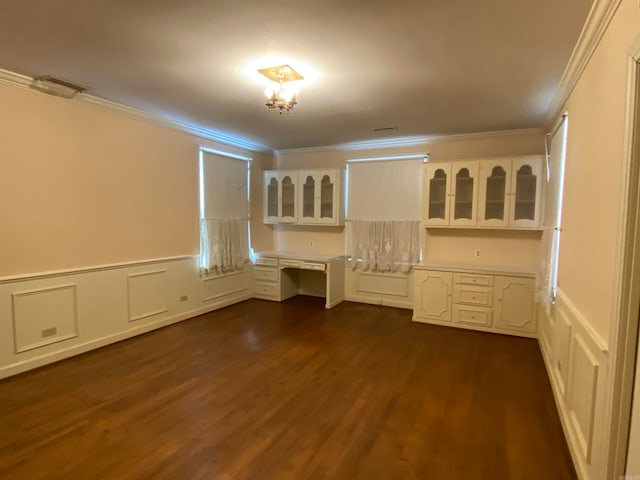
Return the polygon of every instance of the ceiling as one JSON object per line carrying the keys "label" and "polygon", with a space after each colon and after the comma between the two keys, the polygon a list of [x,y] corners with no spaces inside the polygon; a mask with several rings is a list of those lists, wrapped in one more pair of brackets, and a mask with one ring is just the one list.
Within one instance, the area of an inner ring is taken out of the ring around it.
{"label": "ceiling", "polygon": [[[0,68],[35,77],[50,75],[88,87],[88,93],[198,126],[246,139],[271,149],[301,148],[392,137],[507,130],[541,126],[589,10],[591,0],[280,0],[276,1],[238,0],[1,0],[0,5]],[[295,110],[284,115],[266,111],[263,85],[255,70],[287,62],[306,77]],[[375,133],[374,128],[397,127],[396,131]]]}

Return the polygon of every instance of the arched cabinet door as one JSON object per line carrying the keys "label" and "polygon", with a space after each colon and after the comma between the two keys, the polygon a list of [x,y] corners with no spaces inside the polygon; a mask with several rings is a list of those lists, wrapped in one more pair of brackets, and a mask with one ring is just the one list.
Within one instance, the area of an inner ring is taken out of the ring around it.
{"label": "arched cabinet door", "polygon": [[449,225],[451,190],[451,180],[452,164],[435,164],[427,164],[425,168],[423,212],[423,224],[429,226],[444,226]]}
{"label": "arched cabinet door", "polygon": [[264,223],[279,223],[280,215],[280,197],[281,199],[279,177],[277,171],[264,171],[264,193],[263,198],[264,216],[263,214]]}
{"label": "arched cabinet door", "polygon": [[478,226],[489,227],[505,227],[509,226],[510,204],[509,190],[511,185],[511,159],[498,159],[496,160],[488,160],[481,162],[478,203]]}
{"label": "arched cabinet door", "polygon": [[475,226],[477,215],[477,201],[479,164],[476,160],[475,162],[457,162],[452,165],[451,178],[450,217],[450,225],[461,226]]}
{"label": "arched cabinet door", "polygon": [[509,225],[515,227],[536,227],[540,225],[541,213],[541,194],[543,181],[542,168],[542,162],[539,157],[512,159],[510,197],[511,195],[511,205],[509,217]]}
{"label": "arched cabinet door", "polygon": [[297,221],[297,190],[297,181],[298,179],[297,172],[281,171],[279,175],[281,193],[280,204],[280,223],[293,223]]}

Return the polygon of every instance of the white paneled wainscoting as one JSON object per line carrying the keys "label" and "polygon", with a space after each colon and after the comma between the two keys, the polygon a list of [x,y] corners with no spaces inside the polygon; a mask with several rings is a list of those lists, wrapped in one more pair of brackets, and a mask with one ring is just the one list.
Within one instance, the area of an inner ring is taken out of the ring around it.
{"label": "white paneled wainscoting", "polygon": [[218,276],[200,277],[197,255],[193,255],[35,274],[0,279],[0,379],[12,375],[137,335],[251,298],[251,269]]}
{"label": "white paneled wainscoting", "polygon": [[413,309],[413,270],[408,273],[402,273],[366,271],[360,269],[352,270],[347,263],[345,278],[345,300],[350,301],[372,304],[383,305],[392,307],[409,309]]}
{"label": "white paneled wainscoting", "polygon": [[605,472],[608,435],[605,418],[607,393],[608,355],[608,345],[589,325],[582,315],[559,288],[557,302],[548,316],[544,308],[539,308],[539,341],[565,434],[578,475],[581,480],[594,480],[602,478]]}

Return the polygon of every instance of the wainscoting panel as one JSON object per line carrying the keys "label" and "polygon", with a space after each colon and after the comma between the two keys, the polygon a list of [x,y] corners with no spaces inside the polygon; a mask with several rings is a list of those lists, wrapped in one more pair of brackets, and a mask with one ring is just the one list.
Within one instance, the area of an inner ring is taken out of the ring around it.
{"label": "wainscoting panel", "polygon": [[0,378],[12,375],[128,338],[251,298],[250,280],[251,270],[212,279],[200,276],[197,255],[160,259],[153,259],[114,265],[95,266],[65,271],[37,273],[21,276],[0,278]]}
{"label": "wainscoting panel", "polygon": [[580,334],[573,337],[570,352],[570,382],[567,394],[567,404],[571,420],[577,436],[584,458],[589,462],[591,458],[593,423],[595,412],[599,365]]}
{"label": "wainscoting panel", "polygon": [[15,353],[19,353],[54,343],[70,339],[78,336],[77,311],[77,297],[75,284],[67,284],[24,291],[14,292],[12,295]]}
{"label": "wainscoting panel", "polygon": [[211,302],[232,295],[245,294],[250,296],[251,290],[251,275],[250,271],[243,271],[241,272],[217,276],[204,277],[202,283],[202,302]]}
{"label": "wainscoting panel", "polygon": [[346,269],[346,300],[366,303],[387,305],[402,308],[413,309],[412,298],[413,271],[409,274],[397,273],[366,272],[366,271]]}
{"label": "wainscoting panel", "polygon": [[604,427],[605,422],[603,405],[608,392],[605,391],[608,360],[608,345],[592,328],[583,316],[560,289],[557,302],[548,316],[544,308],[539,308],[540,346],[547,369],[565,434],[578,475],[581,480],[598,480],[602,478],[606,460],[604,456],[608,433]]}
{"label": "wainscoting panel", "polygon": [[553,367],[557,376],[558,384],[563,397],[565,395],[569,366],[569,360],[572,325],[565,312],[558,310],[554,324],[553,335],[554,348],[553,349],[554,355],[553,359],[554,363]]}
{"label": "wainscoting panel", "polygon": [[167,269],[155,270],[132,274],[129,274],[127,278],[128,296],[128,321],[131,322],[162,314],[168,312],[167,303]]}

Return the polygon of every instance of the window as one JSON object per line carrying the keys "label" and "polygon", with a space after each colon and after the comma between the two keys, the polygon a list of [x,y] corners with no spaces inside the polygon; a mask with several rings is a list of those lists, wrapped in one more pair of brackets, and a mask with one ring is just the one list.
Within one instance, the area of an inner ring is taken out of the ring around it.
{"label": "window", "polygon": [[200,231],[201,237],[200,266],[202,272],[219,274],[241,269],[249,262],[249,175],[250,159],[210,150],[200,149]]}
{"label": "window", "polygon": [[559,125],[548,136],[550,145],[547,157],[547,182],[543,239],[544,271],[541,275],[541,289],[540,296],[542,301],[547,307],[555,301],[557,295],[559,254],[561,232],[562,210],[568,127],[568,116],[564,114]]}
{"label": "window", "polygon": [[353,268],[358,268],[382,271],[408,271],[412,265],[420,261],[420,229],[419,224],[422,200],[422,170],[426,155],[410,155],[398,157],[387,157],[376,159],[356,159],[347,162],[347,255]]}

